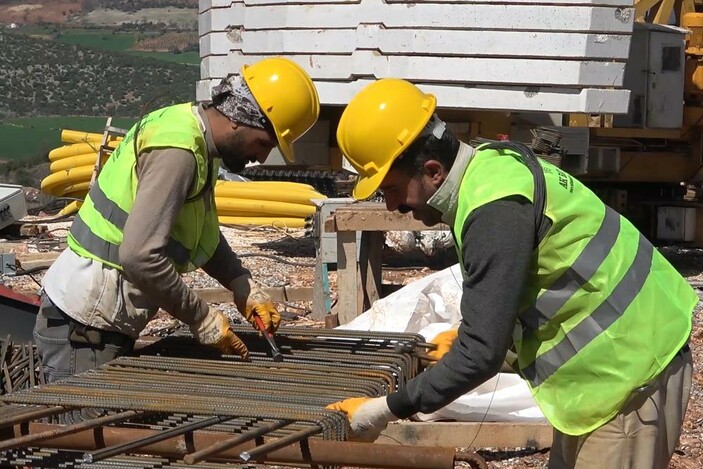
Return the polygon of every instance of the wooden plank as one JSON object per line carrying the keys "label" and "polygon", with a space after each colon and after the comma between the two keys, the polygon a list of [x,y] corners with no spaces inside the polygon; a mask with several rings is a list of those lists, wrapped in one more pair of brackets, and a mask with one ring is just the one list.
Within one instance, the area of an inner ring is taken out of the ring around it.
{"label": "wooden plank", "polygon": [[386,3],[382,0],[366,0],[358,3],[305,5],[300,3],[281,5],[247,6],[243,3],[234,3],[228,7],[210,9],[199,14],[200,33],[204,34],[211,31],[227,31],[234,25],[242,25],[246,30],[263,29],[290,29],[355,28],[361,24],[381,24],[387,27],[422,27],[493,30],[557,31],[599,33],[632,33],[634,14],[633,8],[557,6],[552,5],[504,4],[410,3]]}
{"label": "wooden plank", "polygon": [[[348,81],[357,76],[366,76],[378,78],[400,77],[416,82],[430,81],[457,84],[472,84],[544,86],[579,87],[622,87],[625,62],[512,58],[405,56],[398,55],[384,56],[369,50],[357,50],[350,55],[302,54],[289,57],[303,67],[313,79],[343,81]],[[201,61],[214,76],[226,76],[230,70],[239,70],[242,66],[264,59],[264,55],[244,55],[236,50],[225,56],[208,56]]]}
{"label": "wooden plank", "polygon": [[682,135],[681,129],[659,129],[627,128],[619,128],[593,127],[589,130],[593,137],[610,138],[639,138],[662,139],[680,139]]}
{"label": "wooden plank", "polygon": [[434,230],[449,230],[448,226],[442,223],[429,228],[421,222],[413,218],[411,214],[402,214],[398,212],[389,212],[383,203],[362,202],[337,208],[334,214],[325,221],[324,232],[338,232],[357,231],[411,231]]}
{"label": "wooden plank", "polygon": [[361,25],[354,29],[245,30],[235,33],[220,31],[209,32],[200,38],[200,49],[201,57],[212,55],[226,55],[233,50],[240,50],[246,54],[349,54],[358,49],[376,50],[383,55],[396,54],[429,54],[439,56],[517,57],[583,59],[627,59],[631,37],[623,34],[588,34],[564,32],[486,31],[418,29],[387,29],[379,25]]}
{"label": "wooden plank", "polygon": [[369,309],[374,302],[380,299],[381,295],[382,265],[382,250],[384,243],[384,237],[383,232],[377,231],[367,231],[362,233],[359,249],[360,250],[359,259],[360,282],[363,289],[363,303],[362,312]]}
{"label": "wooden plank", "polygon": [[[313,287],[264,287],[263,290],[271,296],[272,300],[277,302],[294,301],[312,301],[313,295]],[[225,288],[195,288],[194,292],[203,299],[209,303],[225,303],[232,302],[232,292]]]}
{"label": "wooden plank", "polygon": [[552,446],[553,428],[547,423],[531,423],[485,422],[481,423],[475,422],[414,422],[402,421],[391,423],[375,442],[382,444],[391,444],[433,446],[447,446],[473,448],[498,447],[503,448],[531,447],[546,448]]}
{"label": "wooden plank", "polygon": [[358,297],[359,293],[358,283],[357,252],[356,233],[353,231],[343,231],[337,233],[337,254],[338,258],[337,267],[337,288],[338,292],[337,311],[340,324],[345,324],[349,322],[358,315],[359,305]]}

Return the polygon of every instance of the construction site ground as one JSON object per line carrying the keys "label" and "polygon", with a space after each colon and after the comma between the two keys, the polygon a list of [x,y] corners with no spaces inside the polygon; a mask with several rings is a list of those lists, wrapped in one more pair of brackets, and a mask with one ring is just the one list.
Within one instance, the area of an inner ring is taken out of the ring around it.
{"label": "construction site ground", "polygon": [[[223,231],[233,250],[242,255],[242,263],[252,271],[254,278],[265,286],[311,287],[315,281],[314,276],[315,250],[313,240],[305,235],[304,231],[266,228],[233,228],[225,227]],[[676,469],[691,469],[703,467],[703,375],[698,364],[703,363],[703,309],[700,305],[696,308],[691,344],[694,360],[693,386],[680,443],[670,467]],[[479,453],[486,458],[491,468],[531,468],[546,467],[549,450],[536,450],[532,448],[482,448]],[[29,253],[44,251],[53,243],[46,240],[55,240],[57,245],[66,235],[70,222],[44,223],[47,229],[40,239],[29,237],[3,240],[13,245],[13,250],[20,259]],[[688,280],[695,284],[703,284],[703,250],[663,248],[663,252]],[[291,325],[314,327],[324,327],[324,322],[310,318],[312,302],[278,304],[284,316],[284,326]],[[385,270],[383,274],[384,283],[404,285],[433,272],[431,268],[418,266],[414,268]],[[17,291],[28,293],[37,293],[39,289],[37,282],[41,282],[41,272],[31,276],[5,277],[1,281]],[[166,313],[161,312],[149,323],[143,335],[159,335],[180,325]],[[199,270],[185,276],[185,281],[191,286],[200,288],[219,287],[218,283]],[[337,292],[336,275],[332,270],[329,276],[333,306]],[[221,304],[235,322],[242,319],[232,304]]]}

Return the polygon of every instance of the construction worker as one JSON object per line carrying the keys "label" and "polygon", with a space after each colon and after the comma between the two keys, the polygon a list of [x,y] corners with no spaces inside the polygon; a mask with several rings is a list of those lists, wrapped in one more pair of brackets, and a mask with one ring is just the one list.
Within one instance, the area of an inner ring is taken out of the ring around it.
{"label": "construction worker", "polygon": [[439,336],[438,362],[387,397],[347,399],[329,406],[348,415],[353,439],[374,440],[389,421],[438,410],[496,374],[511,347],[518,356],[514,368],[526,381],[538,405],[555,430],[549,468],[666,468],[679,438],[691,386],[692,360],[688,345],[697,294],[641,233],[626,219],[602,203],[589,189],[565,172],[534,157],[526,147],[504,141],[475,148],[457,140],[435,113],[436,99],[405,80],[384,79],[368,85],[353,98],[342,115],[337,132],[338,147],[360,175],[352,194],[357,199],[366,199],[381,189],[389,211],[409,212],[429,226],[444,222],[452,229],[463,272],[462,321],[457,329]]}
{"label": "construction worker", "polygon": [[33,333],[47,382],[98,366],[130,351],[140,333],[160,308],[188,325],[195,339],[224,353],[248,357],[247,347],[232,331],[226,314],[210,306],[183,282],[179,274],[200,268],[233,292],[235,306],[253,325],[257,314],[270,331],[276,331],[281,318],[268,295],[253,281],[251,275],[232,251],[219,229],[213,188],[221,161],[229,171],[239,172],[250,162],[264,162],[275,145],[290,162],[294,160],[292,144],[312,126],[319,116],[319,99],[313,82],[300,66],[284,58],[266,58],[224,79],[212,90],[212,101],[203,104],[185,103],[162,108],[146,115],[133,126],[108,159],[70,228],[68,246],[46,273],[43,280],[43,300]]}

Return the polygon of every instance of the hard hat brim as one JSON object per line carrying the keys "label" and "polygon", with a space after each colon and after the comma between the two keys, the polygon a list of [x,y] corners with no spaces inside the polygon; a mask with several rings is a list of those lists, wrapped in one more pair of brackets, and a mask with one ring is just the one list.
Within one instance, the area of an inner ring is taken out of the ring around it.
{"label": "hard hat brim", "polygon": [[369,177],[360,177],[357,181],[352,191],[352,197],[357,200],[366,200],[374,195],[382,183],[389,170],[391,165],[387,165],[379,170],[377,173]]}
{"label": "hard hat brim", "polygon": [[290,163],[295,163],[295,153],[292,145],[283,139],[279,137],[278,132],[276,132],[276,136],[278,141],[278,146],[279,150],[285,159]]}

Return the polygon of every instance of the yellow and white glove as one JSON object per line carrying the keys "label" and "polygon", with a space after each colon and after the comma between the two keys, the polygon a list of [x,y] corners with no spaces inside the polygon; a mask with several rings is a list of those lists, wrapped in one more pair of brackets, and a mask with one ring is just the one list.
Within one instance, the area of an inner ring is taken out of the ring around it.
{"label": "yellow and white glove", "polygon": [[438,362],[451,348],[458,336],[458,328],[453,328],[437,335],[429,342],[438,346],[436,349],[432,350],[427,353],[428,357]]}
{"label": "yellow and white glove", "polygon": [[230,289],[233,293],[234,300],[235,304],[242,315],[256,328],[255,318],[255,314],[259,316],[268,331],[274,333],[278,328],[281,321],[281,317],[268,294],[265,293],[253,280],[249,275],[243,275],[233,280],[230,284]]}
{"label": "yellow and white glove", "polygon": [[246,346],[239,337],[235,335],[230,326],[229,320],[223,312],[211,307],[207,315],[200,321],[190,325],[190,329],[193,335],[199,343],[216,348],[224,354],[237,354],[245,360],[249,358],[249,352]]}
{"label": "yellow and white glove", "polygon": [[380,434],[386,427],[388,423],[398,419],[390,410],[387,404],[386,397],[373,398],[365,397],[351,398],[331,404],[326,407],[329,410],[339,411],[345,413],[350,423],[350,440],[355,441],[368,442],[372,442],[377,439]]}

